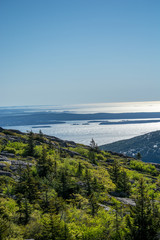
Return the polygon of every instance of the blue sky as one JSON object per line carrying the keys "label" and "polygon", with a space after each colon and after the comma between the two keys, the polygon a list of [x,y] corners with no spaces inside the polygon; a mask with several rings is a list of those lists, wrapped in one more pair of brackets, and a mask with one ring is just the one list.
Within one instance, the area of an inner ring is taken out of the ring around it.
{"label": "blue sky", "polygon": [[0,0],[0,7],[0,102],[0,106],[27,105],[53,105],[108,102],[134,101],[147,101],[160,100],[160,13],[160,0],[140,0],[13,0]]}

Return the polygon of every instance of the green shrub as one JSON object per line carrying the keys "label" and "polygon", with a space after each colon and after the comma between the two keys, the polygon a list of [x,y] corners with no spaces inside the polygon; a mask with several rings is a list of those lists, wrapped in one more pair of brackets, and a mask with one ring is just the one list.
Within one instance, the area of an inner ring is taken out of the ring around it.
{"label": "green shrub", "polygon": [[157,174],[157,170],[156,170],[155,166],[154,166],[150,164],[145,163],[141,161],[135,160],[131,161],[130,162],[130,167],[131,169],[135,169],[135,170],[148,173],[152,175],[156,175]]}

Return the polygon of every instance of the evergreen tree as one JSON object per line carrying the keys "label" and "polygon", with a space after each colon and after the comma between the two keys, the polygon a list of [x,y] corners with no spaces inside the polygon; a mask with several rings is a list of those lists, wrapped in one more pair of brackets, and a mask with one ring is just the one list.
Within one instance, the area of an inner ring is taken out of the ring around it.
{"label": "evergreen tree", "polygon": [[32,156],[34,156],[34,135],[32,131],[29,132],[27,143],[28,141],[27,148],[27,155]]}
{"label": "evergreen tree", "polygon": [[23,224],[26,225],[29,221],[31,213],[31,205],[29,203],[28,199],[24,196],[22,194],[18,194],[17,197],[16,202],[17,200],[17,204],[19,209],[17,211],[18,215],[19,213],[19,218],[18,220],[19,224]]}
{"label": "evergreen tree", "polygon": [[82,174],[82,166],[80,162],[79,162],[77,171],[77,175],[79,178]]}
{"label": "evergreen tree", "polygon": [[128,177],[126,172],[124,170],[120,172],[117,183],[117,189],[120,193],[121,191],[121,194],[125,196],[129,196],[130,194],[131,189],[131,185],[129,181],[129,177]]}
{"label": "evergreen tree", "polygon": [[139,151],[136,156],[137,159],[140,160],[141,160],[141,155]]}
{"label": "evergreen tree", "polygon": [[115,219],[114,217],[113,227],[114,231],[113,236],[112,236],[114,240],[121,240],[123,239],[122,236],[121,221],[122,223],[122,205],[120,203],[116,202],[115,205]]}
{"label": "evergreen tree", "polygon": [[40,128],[39,132],[39,136],[40,140],[43,140],[43,134]]}
{"label": "evergreen tree", "polygon": [[97,150],[98,148],[98,147],[93,138],[92,139],[90,143],[90,146],[92,150]]}
{"label": "evergreen tree", "polygon": [[91,177],[89,172],[88,169],[86,169],[85,174],[86,186],[87,196],[91,195],[92,191],[91,186]]}
{"label": "evergreen tree", "polygon": [[119,180],[120,174],[120,165],[118,161],[119,160],[114,160],[113,166],[112,167],[109,172],[110,174],[110,176],[113,182],[117,185]]}
{"label": "evergreen tree", "polygon": [[54,176],[57,177],[57,161],[55,159],[53,167]]}
{"label": "evergreen tree", "polygon": [[62,171],[60,180],[61,182],[61,194],[64,199],[67,198],[67,194],[68,196],[67,192],[68,186],[67,176],[65,172],[63,171]]}
{"label": "evergreen tree", "polygon": [[144,180],[142,177],[139,182],[138,190],[136,200],[135,198],[136,206],[131,208],[131,219],[129,216],[127,219],[127,224],[129,228],[129,234],[127,235],[127,239],[140,240],[153,240],[157,239],[157,233],[159,226],[158,221],[159,223],[159,218],[155,214],[155,208],[154,208],[151,200],[147,192],[147,189],[145,185]]}
{"label": "evergreen tree", "polygon": [[31,211],[31,207],[26,197],[23,202],[23,206],[24,220],[24,224],[27,224],[30,218]]}
{"label": "evergreen tree", "polygon": [[66,223],[65,222],[64,227],[63,233],[64,231],[62,240],[70,240],[71,238],[71,234],[70,236],[69,230]]}
{"label": "evergreen tree", "polygon": [[91,209],[91,215],[94,217],[98,210],[99,206],[98,204],[94,193],[92,193],[89,198],[89,202]]}
{"label": "evergreen tree", "polygon": [[57,215],[56,215],[52,213],[46,215],[42,218],[42,225],[41,229],[38,234],[38,240],[70,240],[70,236],[67,230],[67,226],[65,230],[64,225]]}
{"label": "evergreen tree", "polygon": [[15,186],[15,193],[16,195],[20,194],[25,195],[25,197],[30,201],[28,202],[32,203],[37,199],[39,198],[39,184],[36,178],[33,176],[31,168],[27,165],[27,168],[25,169],[20,168],[21,170],[20,177],[18,181]]}
{"label": "evergreen tree", "polygon": [[52,167],[52,163],[51,159],[47,157],[47,151],[45,146],[43,145],[41,157],[38,159],[37,166],[37,170],[40,177],[46,177],[48,173],[49,173],[53,170],[51,169]]}

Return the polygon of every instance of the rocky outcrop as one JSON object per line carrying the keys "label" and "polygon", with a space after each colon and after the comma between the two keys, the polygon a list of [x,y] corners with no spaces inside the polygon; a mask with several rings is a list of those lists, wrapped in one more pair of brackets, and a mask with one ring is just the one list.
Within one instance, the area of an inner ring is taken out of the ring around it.
{"label": "rocky outcrop", "polygon": [[68,154],[70,154],[68,155],[72,157],[75,156],[82,156],[82,155],[74,151],[69,150],[64,148],[61,149]]}
{"label": "rocky outcrop", "polygon": [[11,158],[15,158],[15,154],[11,153],[9,153],[6,151],[2,151],[0,154],[3,156]]}
{"label": "rocky outcrop", "polygon": [[3,170],[6,166],[6,164],[5,163],[1,163],[0,161],[0,170]]}
{"label": "rocky outcrop", "polygon": [[5,176],[12,177],[12,173],[11,172],[3,171],[0,170],[0,176]]}
{"label": "rocky outcrop", "polygon": [[13,171],[13,172],[18,170],[21,166],[21,168],[26,168],[28,166],[30,167],[34,165],[32,163],[20,160],[10,160],[5,156],[0,155],[0,170],[1,174],[0,175],[3,175],[11,177],[13,175],[11,174],[6,173],[6,167],[12,171]]}
{"label": "rocky outcrop", "polygon": [[126,198],[116,197],[116,199],[125,205],[135,206],[136,204],[134,200],[129,198]]}

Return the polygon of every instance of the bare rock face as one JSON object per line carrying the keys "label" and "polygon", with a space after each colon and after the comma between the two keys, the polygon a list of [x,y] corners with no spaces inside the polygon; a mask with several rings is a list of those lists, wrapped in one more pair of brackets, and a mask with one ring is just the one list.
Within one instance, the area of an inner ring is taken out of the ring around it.
{"label": "bare rock face", "polygon": [[12,177],[12,173],[11,172],[3,171],[0,170],[0,176],[5,176]]}
{"label": "bare rock face", "polygon": [[11,165],[11,160],[10,160],[5,156],[0,155],[0,163],[5,163],[6,165],[6,163]]}
{"label": "bare rock face", "polygon": [[5,170],[6,167],[9,167],[7,168],[14,172],[18,170],[21,166],[21,168],[26,168],[28,165],[29,167],[33,166],[33,164],[28,162],[25,162],[21,160],[9,160],[6,156],[0,155],[0,175],[8,176],[11,177],[12,175],[11,173],[7,173]]}
{"label": "bare rock face", "polygon": [[6,157],[15,158],[15,154],[11,153],[8,153],[7,151],[3,151],[2,150],[1,155]]}
{"label": "bare rock face", "polygon": [[1,162],[0,163],[0,170],[3,170],[6,166],[6,164]]}
{"label": "bare rock face", "polygon": [[9,159],[7,157],[0,155],[0,161],[7,161]]}
{"label": "bare rock face", "polygon": [[125,198],[117,197],[117,200],[121,202],[126,205],[135,206],[136,204],[134,200],[129,198]]}
{"label": "bare rock face", "polygon": [[12,160],[11,163],[11,165],[15,165],[20,166],[18,165],[25,166],[30,166],[30,168],[33,164],[32,163],[28,163],[20,160]]}

